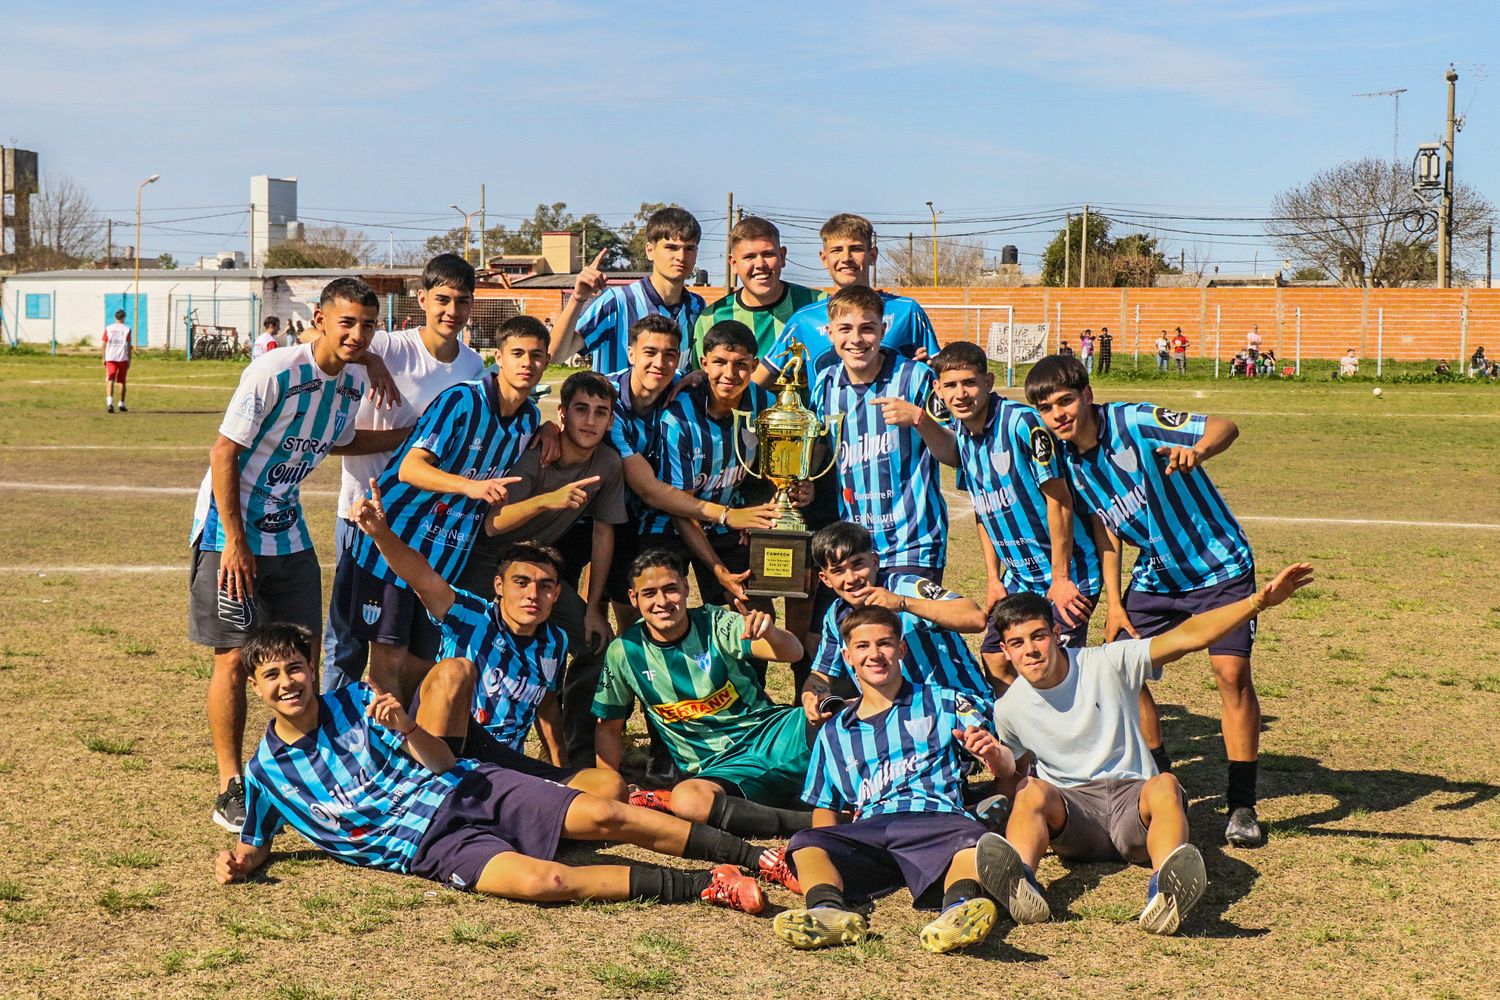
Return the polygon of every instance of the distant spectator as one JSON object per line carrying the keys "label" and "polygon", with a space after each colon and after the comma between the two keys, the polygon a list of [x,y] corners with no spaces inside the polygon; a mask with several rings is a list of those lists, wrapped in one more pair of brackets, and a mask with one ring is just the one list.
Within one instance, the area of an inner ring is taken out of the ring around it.
{"label": "distant spectator", "polygon": [[1277,369],[1277,360],[1274,351],[1266,351],[1260,355],[1259,362],[1260,374],[1267,376],[1275,376]]}
{"label": "distant spectator", "polygon": [[1075,356],[1075,351],[1065,339],[1061,341],[1058,353],[1060,356],[1073,357]]}
{"label": "distant spectator", "polygon": [[1080,336],[1080,353],[1082,362],[1091,374],[1094,367],[1095,337],[1091,329],[1085,329]]}
{"label": "distant spectator", "polygon": [[1097,352],[1098,357],[1097,368],[1099,374],[1105,374],[1110,372],[1112,356],[1112,336],[1106,326],[1101,328],[1098,339]]}
{"label": "distant spectator", "polygon": [[1157,373],[1165,373],[1169,372],[1170,346],[1166,331],[1162,330],[1155,343],[1157,358]]}
{"label": "distant spectator", "polygon": [[1339,360],[1339,377],[1344,378],[1353,377],[1358,375],[1359,367],[1359,361],[1354,348],[1347,351],[1346,355]]}
{"label": "distant spectator", "polygon": [[1480,344],[1471,357],[1469,365],[1469,376],[1473,378],[1487,375],[1491,366],[1489,360],[1486,356],[1484,347]]}
{"label": "distant spectator", "polygon": [[1434,370],[1435,374],[1445,376],[1452,374],[1451,368],[1445,359],[1440,359]]}
{"label": "distant spectator", "polygon": [[1251,328],[1247,336],[1246,348],[1251,358],[1255,358],[1259,355],[1262,342],[1262,338],[1258,330],[1258,323]]}
{"label": "distant spectator", "polygon": [[1254,367],[1247,349],[1242,349],[1233,356],[1231,363],[1231,375],[1237,377],[1252,377],[1254,373]]}
{"label": "distant spectator", "polygon": [[1189,341],[1183,333],[1180,327],[1176,327],[1171,342],[1172,355],[1179,374],[1185,374]]}
{"label": "distant spectator", "polygon": [[279,324],[279,320],[275,317],[267,317],[262,324],[262,329],[253,342],[251,356],[252,360],[257,359],[267,352],[281,346],[277,333]]}
{"label": "distant spectator", "polygon": [[114,314],[114,322],[105,328],[102,339],[102,355],[106,374],[107,396],[107,413],[115,413],[114,386],[119,386],[119,413],[129,412],[126,405],[126,386],[128,370],[133,352],[133,330],[124,323],[127,312],[123,309],[117,309]]}

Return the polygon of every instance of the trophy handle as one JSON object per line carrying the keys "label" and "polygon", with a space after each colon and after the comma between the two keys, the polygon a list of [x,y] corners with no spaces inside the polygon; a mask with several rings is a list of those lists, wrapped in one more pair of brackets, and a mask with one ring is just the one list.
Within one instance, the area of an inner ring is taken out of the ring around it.
{"label": "trophy handle", "polygon": [[830,458],[824,469],[809,477],[809,481],[819,479],[831,471],[837,460],[837,449],[842,436],[845,414],[839,413],[830,416],[829,420],[825,424],[825,431],[828,435],[830,450]]}
{"label": "trophy handle", "polygon": [[735,458],[744,469],[754,478],[761,479],[767,478],[756,471],[753,465],[743,458],[740,442],[741,438],[741,421],[747,427],[753,427],[753,415],[747,411],[737,409],[732,411],[733,417],[733,423],[732,434]]}

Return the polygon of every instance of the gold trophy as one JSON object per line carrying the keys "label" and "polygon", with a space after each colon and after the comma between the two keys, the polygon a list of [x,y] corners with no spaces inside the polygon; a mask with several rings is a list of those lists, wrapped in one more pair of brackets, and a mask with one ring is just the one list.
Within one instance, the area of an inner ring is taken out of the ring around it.
{"label": "gold trophy", "polygon": [[[755,417],[746,411],[734,410],[734,438],[736,459],[754,477],[771,481],[777,488],[773,501],[778,507],[771,528],[748,530],[751,575],[744,589],[752,596],[801,598],[811,594],[810,530],[789,496],[793,487],[820,478],[834,468],[844,415],[832,416],[827,425],[802,403],[802,391],[806,389],[805,368],[808,350],[794,338],[782,356],[786,361],[775,384],[778,401]],[[745,461],[740,446],[742,419],[746,428],[753,427],[757,445],[754,463]],[[829,460],[822,470],[813,474],[813,449],[818,439],[827,434],[830,451]]]}

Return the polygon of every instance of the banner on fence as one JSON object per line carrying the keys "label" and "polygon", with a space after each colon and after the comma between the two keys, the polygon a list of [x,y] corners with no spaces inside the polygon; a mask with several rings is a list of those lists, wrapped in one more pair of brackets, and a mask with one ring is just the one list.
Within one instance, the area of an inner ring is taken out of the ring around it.
{"label": "banner on fence", "polygon": [[[987,354],[991,360],[1015,365],[1035,363],[1047,354],[1049,323],[1020,324],[1016,323],[992,322],[989,329]],[[1014,357],[1009,356],[1012,344],[1014,349]]]}

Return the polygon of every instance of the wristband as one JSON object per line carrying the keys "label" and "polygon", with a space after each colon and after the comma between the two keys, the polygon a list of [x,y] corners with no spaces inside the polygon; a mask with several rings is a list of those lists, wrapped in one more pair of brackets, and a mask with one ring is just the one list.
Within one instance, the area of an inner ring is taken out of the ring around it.
{"label": "wristband", "polygon": [[717,524],[720,526],[726,526],[730,510],[728,506],[724,504],[721,514],[717,520]]}
{"label": "wristband", "polygon": [[414,720],[412,725],[407,731],[395,730],[406,739],[420,727],[419,723]]}

